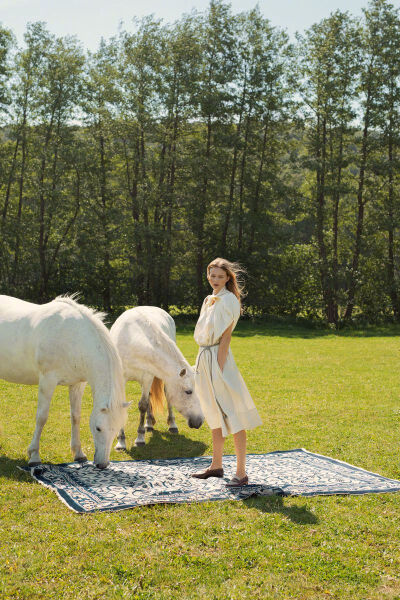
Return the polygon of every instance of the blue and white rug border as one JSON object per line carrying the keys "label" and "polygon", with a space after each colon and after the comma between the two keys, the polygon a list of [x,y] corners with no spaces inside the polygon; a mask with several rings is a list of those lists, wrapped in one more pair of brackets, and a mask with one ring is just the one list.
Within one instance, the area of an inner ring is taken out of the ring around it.
{"label": "blue and white rug border", "polygon": [[[304,448],[298,448],[296,449],[269,452],[268,454],[282,454],[302,451],[307,454],[320,458],[327,462],[342,464],[352,471],[357,472],[361,471],[369,475],[372,475],[378,477],[382,480],[393,483],[398,483],[399,487],[385,490],[375,488],[375,489],[356,491],[346,491],[348,492],[339,491],[317,492],[307,492],[298,494],[305,497],[313,496],[336,495],[362,495],[370,493],[391,493],[400,491],[400,480],[392,479],[375,472],[367,470],[361,467],[356,466],[344,461],[309,451]],[[283,493],[286,497],[295,496],[299,496],[296,494]]]}
{"label": "blue and white rug border", "polygon": [[[180,504],[191,504],[209,502],[223,501],[226,499],[216,498],[207,498],[189,502],[185,500],[175,500],[174,502],[158,500],[156,502],[152,501],[148,503],[134,504],[125,504],[121,506],[102,508],[98,508],[86,510],[84,509],[78,504],[67,494],[53,485],[45,482],[44,478],[38,478],[33,474],[30,475],[40,484],[56,493],[61,502],[74,512],[78,514],[91,514],[103,512],[115,512],[130,509],[136,509],[145,506],[169,505]],[[243,499],[247,499],[256,496],[258,489],[263,486],[257,485],[252,486],[246,486],[247,488],[252,487],[257,488],[253,494],[248,495]],[[263,494],[272,496],[274,495],[278,496],[281,494],[274,494]],[[232,497],[232,500],[242,499],[240,498]]]}
{"label": "blue and white rug border", "polygon": [[[199,497],[196,500],[174,499],[172,503],[169,499],[164,500],[158,496],[157,501],[151,500],[147,502],[128,504],[124,504],[120,506],[89,509],[85,509],[71,497],[68,493],[54,485],[41,471],[41,467],[51,466],[64,467],[73,466],[79,469],[83,468],[87,465],[93,465],[93,461],[87,461],[83,463],[72,462],[51,464],[45,463],[32,467],[28,467],[18,466],[17,468],[25,473],[30,474],[34,480],[44,487],[56,493],[61,502],[74,512],[80,514],[92,514],[100,512],[114,512],[129,509],[139,508],[141,506],[154,506],[158,504],[184,504],[199,503],[230,500],[236,501],[258,496],[285,496],[284,492],[280,488],[259,484],[250,484],[241,488],[229,490],[230,497],[223,498]],[[151,463],[164,462],[168,463],[174,460],[211,459],[211,456],[207,456],[166,458],[158,459],[142,459],[127,461],[122,461],[114,460],[109,462],[117,465],[120,463]],[[261,452],[259,456],[265,456]],[[236,455],[224,455],[233,457]]]}
{"label": "blue and white rug border", "polygon": [[[351,464],[344,461],[309,451],[304,448],[297,448],[288,450],[278,450],[266,453],[250,453],[246,456],[258,456],[291,454],[301,452],[332,464],[340,464],[353,472],[363,472],[378,478],[383,481],[398,485],[388,489],[371,488],[358,491],[329,490],[325,492],[321,490],[317,492],[288,492],[283,488],[259,484],[251,484],[242,489],[247,492],[240,498],[240,489],[232,494],[232,500],[245,499],[256,496],[263,496],[297,497],[302,496],[306,497],[340,495],[362,495],[370,493],[388,493],[400,491],[400,481],[386,477],[382,475]],[[46,467],[47,463],[33,467],[18,467],[18,469],[30,474],[32,478],[45,487],[54,491],[63,503],[78,514],[92,514],[98,512],[112,512],[129,509],[138,508],[138,504],[128,504],[121,506],[84,510],[66,493],[55,486],[40,473],[41,466]],[[202,460],[212,459],[209,455],[190,457],[177,457],[129,460],[125,461],[114,460],[109,462],[114,464],[130,462],[152,464],[168,463],[175,460],[184,461]],[[170,502],[160,499],[156,502],[142,503],[141,506],[153,506],[157,504],[170,504]],[[220,498],[198,498],[195,503],[210,502],[221,500]],[[74,461],[65,463],[59,463],[55,466],[66,467],[70,465],[78,466]],[[186,503],[186,500],[174,500],[173,504]],[[234,454],[227,454],[223,457],[235,457]],[[93,464],[89,460],[81,465]]]}

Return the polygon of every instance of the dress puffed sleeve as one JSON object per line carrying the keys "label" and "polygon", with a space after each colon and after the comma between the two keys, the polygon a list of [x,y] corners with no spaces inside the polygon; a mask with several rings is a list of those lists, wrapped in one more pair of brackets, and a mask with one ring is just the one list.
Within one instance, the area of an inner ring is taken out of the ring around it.
{"label": "dress puffed sleeve", "polygon": [[199,316],[201,316],[204,312],[206,306],[206,302],[208,297],[206,297],[203,302],[201,307]]}
{"label": "dress puffed sleeve", "polygon": [[218,309],[216,310],[214,322],[214,338],[218,342],[222,335],[229,326],[233,324],[233,328],[235,327],[240,315],[240,304],[234,293],[229,293],[221,297],[221,301],[218,305]]}

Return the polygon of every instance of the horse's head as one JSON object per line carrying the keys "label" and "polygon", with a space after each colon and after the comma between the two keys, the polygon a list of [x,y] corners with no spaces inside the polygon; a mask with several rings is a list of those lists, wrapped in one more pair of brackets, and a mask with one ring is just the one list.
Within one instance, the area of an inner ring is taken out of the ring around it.
{"label": "horse's head", "polygon": [[168,400],[187,420],[189,427],[194,428],[200,428],[204,421],[204,416],[201,409],[199,401],[194,389],[194,369],[188,365],[186,366],[181,366],[176,373],[172,373],[165,381],[165,393]]}
{"label": "horse's head", "polygon": [[130,403],[125,402],[117,406],[109,407],[104,407],[100,409],[94,409],[90,418],[90,425],[95,447],[94,462],[96,466],[101,469],[105,469],[108,465],[112,442],[121,428],[123,428],[127,420],[127,409]]}

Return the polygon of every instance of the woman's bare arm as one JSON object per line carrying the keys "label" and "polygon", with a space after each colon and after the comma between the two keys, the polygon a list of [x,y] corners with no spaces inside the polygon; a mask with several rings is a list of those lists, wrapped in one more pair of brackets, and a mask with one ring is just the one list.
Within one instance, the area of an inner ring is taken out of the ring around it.
{"label": "woman's bare arm", "polygon": [[233,322],[224,332],[221,337],[218,349],[218,354],[217,358],[221,371],[223,371],[229,349],[232,334],[233,326]]}

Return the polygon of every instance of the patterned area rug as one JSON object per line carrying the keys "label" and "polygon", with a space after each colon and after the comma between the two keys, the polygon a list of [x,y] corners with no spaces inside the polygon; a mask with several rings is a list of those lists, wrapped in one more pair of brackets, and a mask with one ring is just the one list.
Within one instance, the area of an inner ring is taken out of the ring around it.
{"label": "patterned area rug", "polygon": [[31,469],[25,468],[38,482],[54,490],[68,507],[79,513],[89,513],[99,511],[112,511],[159,503],[173,503],[244,499],[257,495],[301,495],[362,494],[400,491],[400,481],[389,479],[337,460],[309,452],[303,449],[248,455],[247,469],[250,485],[234,489],[227,488],[225,484],[234,473],[236,460],[234,455],[224,456],[225,479],[210,478],[206,480],[200,480],[190,477],[191,473],[206,469],[210,463],[210,457],[182,458],[112,462],[106,470],[99,470],[90,462],[83,464],[74,463],[55,465],[41,465]]}

